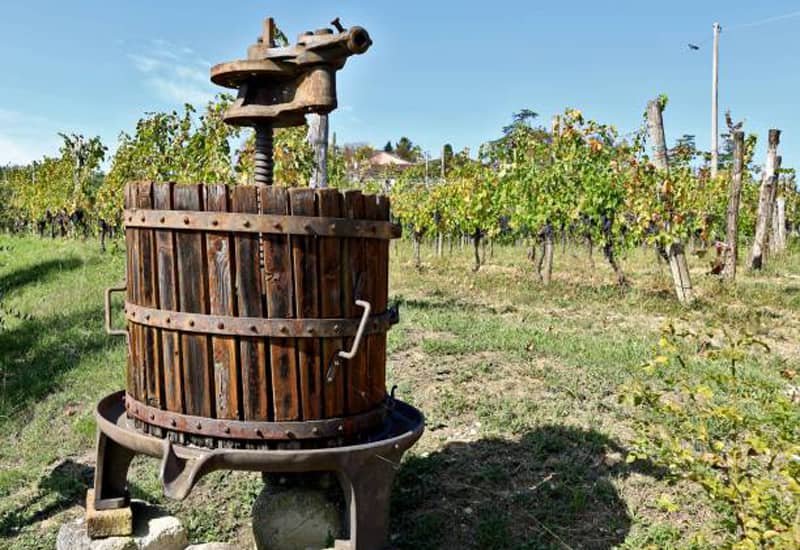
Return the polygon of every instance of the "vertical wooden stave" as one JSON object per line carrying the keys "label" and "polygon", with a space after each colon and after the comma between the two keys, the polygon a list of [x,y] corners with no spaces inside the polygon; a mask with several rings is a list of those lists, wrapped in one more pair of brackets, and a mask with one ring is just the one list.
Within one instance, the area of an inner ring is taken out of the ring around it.
{"label": "vertical wooden stave", "polygon": [[[208,267],[208,283],[209,311],[210,315],[232,316],[236,315],[232,273],[233,267],[231,237],[226,233],[209,232],[206,236],[206,263]],[[240,406],[236,338],[231,336],[212,336],[211,341],[215,395],[216,417],[222,419],[238,419]],[[229,207],[228,187],[222,184],[206,185],[206,211],[228,212]]]}
{"label": "vertical wooden stave", "polygon": [[[319,318],[342,318],[343,307],[350,309],[348,304],[343,304],[342,249],[342,239],[335,237],[323,237],[318,239],[319,256]],[[343,339],[327,338],[321,341],[321,355],[322,379],[324,394],[324,414],[326,418],[342,417],[346,412],[346,403],[347,371],[345,365],[336,369],[334,378],[330,381],[325,377],[325,373],[338,352],[343,349],[344,343]],[[337,218],[343,216],[343,198],[337,189],[321,189],[316,191],[319,216]]]}
{"label": "vertical wooden stave", "polygon": [[[125,233],[127,262],[126,263],[126,301],[133,304],[137,303],[138,289],[138,262],[137,233],[135,229],[125,227]],[[129,347],[127,361],[127,391],[134,399],[139,400],[140,396],[138,384],[138,372],[139,368],[138,355],[140,344],[140,330],[137,324],[128,323]],[[130,209],[135,208],[138,183],[130,182],[125,185],[125,208]]]}
{"label": "vertical wooden stave", "polygon": [[[207,336],[188,333],[181,333],[183,388],[186,414],[213,418],[216,412],[213,403],[213,376],[209,358],[209,340]],[[207,314],[207,277],[204,259],[205,254],[204,237],[199,231],[177,231],[175,236],[177,253],[179,311]],[[174,209],[179,210],[200,211],[203,204],[203,185],[179,185],[174,188]]]}
{"label": "vertical wooden stave", "polygon": [[[139,399],[152,407],[161,409],[164,405],[163,392],[163,382],[159,344],[159,329],[144,326],[140,328],[140,359],[139,367],[143,376],[139,377],[143,391]],[[158,307],[156,256],[154,233],[152,229],[140,229],[138,231],[136,254],[139,262],[138,269],[138,304],[147,307]],[[136,201],[136,207],[142,209],[151,209],[153,205],[153,184],[149,182],[139,182],[137,186]],[[150,430],[154,435],[161,436],[161,429],[151,426]]]}
{"label": "vertical wooden stave", "polygon": [[[376,315],[385,311],[388,304],[388,241],[375,239],[366,239],[365,251],[367,268],[365,291]],[[372,334],[368,339],[366,352],[367,360],[367,388],[368,401],[371,407],[377,406],[382,403],[386,395],[385,378],[386,333]],[[389,219],[389,206],[387,197],[367,194],[364,198],[364,209],[365,219],[380,221]]]}
{"label": "vertical wooden stave", "polygon": [[[267,316],[271,318],[294,318],[294,287],[292,279],[292,251],[288,236],[277,234],[265,234],[262,239],[264,266],[264,278],[266,282],[266,292]],[[274,414],[274,421],[289,421],[301,419],[301,413],[298,392],[297,359],[295,339],[283,338],[271,338],[270,343],[270,359]],[[285,188],[270,186],[258,187],[261,199],[261,211],[265,214],[277,214],[284,215],[289,213],[289,196]]]}
{"label": "vertical wooden stave", "polygon": [[[184,413],[183,399],[180,336],[178,332],[173,330],[160,330],[161,366],[164,384],[164,405],[167,410],[178,413]],[[174,231],[170,230],[155,230],[158,299],[159,307],[164,310],[173,311],[178,310],[177,280],[177,269],[175,255],[175,244]],[[154,208],[162,210],[171,210],[173,206],[172,196],[174,183],[160,183],[153,187],[153,200]],[[184,439],[174,432],[168,432],[169,439],[180,442]]]}
{"label": "vertical wooden stave", "polygon": [[[242,391],[241,396],[242,416],[244,420],[272,421],[269,368],[269,359],[265,339],[255,336],[251,338],[239,338],[239,354]],[[236,233],[234,237],[234,254],[237,264],[235,272],[237,309],[240,316],[247,317],[263,317],[265,312],[262,303],[262,279],[260,267],[259,248],[259,238],[257,234]],[[238,186],[233,188],[231,196],[231,211],[243,213],[259,213],[257,188],[252,186]]]}
{"label": "vertical wooden stave", "polygon": [[[319,318],[320,314],[319,306],[320,282],[319,275],[320,259],[318,254],[316,237],[294,236],[290,238],[292,254],[292,280],[294,285],[295,313],[297,318]],[[320,360],[320,340],[313,338],[297,338],[295,342],[297,351],[297,368],[299,376],[300,411],[303,419],[310,420],[322,418],[324,414],[322,364]],[[291,214],[298,216],[316,216],[316,196],[313,189],[303,188],[289,189],[289,199]]]}
{"label": "vertical wooden stave", "polygon": [[[342,267],[343,289],[343,310],[346,316],[353,318],[358,317],[361,312],[360,308],[355,304],[355,300],[365,298],[364,288],[366,276],[365,240],[361,238],[346,238],[343,245],[344,249]],[[367,391],[367,356],[368,338],[362,341],[362,350],[352,359],[347,361],[344,368],[346,372],[346,391],[347,413],[351,415],[364,412],[370,408]],[[344,214],[347,218],[360,220],[364,218],[364,197],[359,190],[345,191],[344,200]],[[347,348],[351,347],[353,338],[347,338],[344,343]]]}

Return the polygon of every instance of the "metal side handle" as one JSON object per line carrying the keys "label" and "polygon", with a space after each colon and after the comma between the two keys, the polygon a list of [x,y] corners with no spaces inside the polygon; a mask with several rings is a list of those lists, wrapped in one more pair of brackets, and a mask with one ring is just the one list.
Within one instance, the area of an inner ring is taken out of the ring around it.
{"label": "metal side handle", "polygon": [[336,367],[341,364],[341,359],[352,359],[358,352],[364,332],[367,326],[372,309],[371,304],[363,300],[356,300],[355,304],[363,309],[362,317],[351,347],[350,351],[341,350],[333,357],[329,365],[326,377],[328,382],[332,382],[335,376]]}
{"label": "metal side handle", "polygon": [[114,329],[112,323],[111,302],[112,294],[118,292],[125,292],[127,289],[127,284],[115,287],[107,288],[105,292],[105,329],[107,334],[114,336],[128,336],[128,331],[125,329]]}

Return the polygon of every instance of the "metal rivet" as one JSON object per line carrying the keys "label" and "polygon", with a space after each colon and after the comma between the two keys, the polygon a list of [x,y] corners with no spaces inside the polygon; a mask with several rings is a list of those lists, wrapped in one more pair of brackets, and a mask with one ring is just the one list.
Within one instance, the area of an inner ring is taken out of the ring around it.
{"label": "metal rivet", "polygon": [[133,218],[132,216],[129,216],[128,221],[131,222],[132,222]]}
{"label": "metal rivet", "polygon": [[148,313],[148,316],[147,314],[145,318],[148,322],[151,318],[151,317]]}
{"label": "metal rivet", "polygon": [[196,425],[196,429],[198,430],[202,430],[202,426],[201,423],[197,423]]}
{"label": "metal rivet", "polygon": [[151,421],[155,420],[155,414],[151,413],[150,415],[150,419]]}
{"label": "metal rivet", "polygon": [[336,231],[337,227],[336,224],[332,224],[334,223],[330,224],[329,229],[332,232]]}
{"label": "metal rivet", "polygon": [[313,327],[309,327],[307,330],[308,334],[314,334],[315,330]]}
{"label": "metal rivet", "polygon": [[219,224],[218,220],[212,220],[212,226],[216,226],[215,227],[219,225]]}
{"label": "metal rivet", "polygon": [[177,423],[175,419],[171,419],[170,421],[170,425],[173,427],[174,427],[178,424]]}
{"label": "metal rivet", "polygon": [[160,219],[160,223],[163,223],[161,224],[165,223],[166,220],[165,217],[161,217]]}
{"label": "metal rivet", "polygon": [[333,329],[336,334],[339,334],[341,331],[342,330],[340,325],[336,324],[338,325],[334,325]]}
{"label": "metal rivet", "polygon": [[167,323],[165,324],[170,324],[171,322],[171,320],[168,316],[165,321]]}
{"label": "metal rivet", "polygon": [[225,434],[230,434],[231,430],[230,427],[226,426],[225,426],[223,430]]}
{"label": "metal rivet", "polygon": [[373,225],[370,226],[370,230],[372,233],[376,233],[377,229],[377,226]]}
{"label": "metal rivet", "polygon": [[141,217],[141,222],[145,222],[146,221],[146,217],[144,216]]}
{"label": "metal rivet", "polygon": [[254,332],[258,332],[257,327],[255,325],[251,325],[250,328],[251,331]]}
{"label": "metal rivet", "polygon": [[315,427],[313,428],[312,429],[312,434],[317,435],[318,435],[320,431],[319,428]]}
{"label": "metal rivet", "polygon": [[262,437],[263,437],[263,434],[261,430],[260,429],[256,429],[255,432],[257,436]]}
{"label": "metal rivet", "polygon": [[218,325],[218,329],[221,330],[223,330],[225,327],[224,323],[220,322]]}
{"label": "metal rivet", "polygon": [[244,221],[243,225],[245,226],[243,227],[249,228],[251,226],[251,222],[249,221]]}
{"label": "metal rivet", "polygon": [[286,437],[291,439],[292,437],[293,439],[294,435],[290,430],[286,430],[285,433]]}
{"label": "metal rivet", "polygon": [[286,334],[288,331],[288,329],[285,325],[280,327],[280,331],[282,334]]}
{"label": "metal rivet", "polygon": [[131,314],[132,317],[135,317],[136,316],[136,312],[134,310]]}
{"label": "metal rivet", "polygon": [[304,226],[304,230],[310,233],[312,230],[311,226],[307,224],[307,225]]}
{"label": "metal rivet", "polygon": [[195,322],[192,320],[190,320],[188,324],[189,324],[190,327],[194,327],[195,326]]}
{"label": "metal rivet", "polygon": [[279,231],[283,230],[282,229],[282,225],[279,223],[275,223],[274,226],[275,229]]}
{"label": "metal rivet", "polygon": [[188,217],[183,218],[184,224],[187,224],[187,226],[190,222],[190,218]]}
{"label": "metal rivet", "polygon": [[344,425],[339,425],[338,427],[338,431],[340,432],[344,432]]}

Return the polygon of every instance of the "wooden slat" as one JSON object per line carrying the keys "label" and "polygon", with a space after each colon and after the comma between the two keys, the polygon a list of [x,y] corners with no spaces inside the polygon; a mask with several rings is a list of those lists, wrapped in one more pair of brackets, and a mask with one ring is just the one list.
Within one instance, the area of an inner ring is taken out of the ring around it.
{"label": "wooden slat", "polygon": [[[319,302],[320,289],[319,284],[319,273],[320,261],[317,248],[317,238],[293,236],[290,239],[292,248],[295,309],[297,318],[320,318]],[[323,418],[323,391],[322,368],[320,360],[320,339],[299,339],[295,341],[297,351],[302,417],[306,420]],[[316,200],[314,190],[305,188],[296,188],[289,191],[291,213],[295,216],[314,216],[316,212]]]}
{"label": "wooden slat", "polygon": [[[368,266],[365,288],[365,292],[375,311],[382,312],[386,309],[388,302],[388,242],[385,247],[380,241],[371,240],[366,242],[365,251]],[[383,400],[386,394],[385,381],[385,370],[386,338],[385,334],[376,334],[370,336],[367,341],[368,381],[367,385],[368,401],[374,407]],[[368,195],[364,197],[365,218],[371,220],[379,220],[388,219],[389,209],[388,201],[385,197]]]}
{"label": "wooden slat", "polygon": [[[181,337],[184,401],[187,414],[199,416],[213,417],[215,413],[213,402],[213,377],[209,359],[209,337],[183,333]],[[200,233],[177,231],[176,242],[178,272],[179,310],[187,312],[207,313],[207,291],[204,238]],[[201,185],[187,185],[174,187],[174,204],[176,209],[200,210],[203,202]]]}
{"label": "wooden slat", "polygon": [[[231,316],[235,314],[235,296],[232,282],[231,237],[225,233],[207,233],[206,238],[207,264],[208,266],[209,314]],[[217,418],[224,419],[239,419],[239,386],[236,356],[237,341],[235,337],[223,336],[213,336],[211,340],[213,363],[216,412]],[[228,189],[226,185],[218,184],[206,186],[206,210],[228,212]]]}
{"label": "wooden slat", "polygon": [[[364,298],[365,271],[366,271],[364,250],[365,244],[363,239],[350,238],[345,240],[342,270],[344,283],[343,288],[343,298],[344,314],[349,317],[357,317],[361,313],[359,307],[355,305],[355,300]],[[344,368],[346,380],[347,396],[347,414],[357,414],[370,408],[367,398],[367,351],[362,351],[346,363]],[[364,198],[360,190],[345,191],[344,201],[345,205],[345,215],[349,218],[360,219],[364,218]],[[345,340],[345,346],[349,349],[352,344],[352,338]],[[366,349],[367,341],[364,339],[362,346]]]}
{"label": "wooden slat", "polygon": [[[342,239],[325,237],[319,239],[319,276],[320,318],[332,318],[341,317],[343,309],[342,297]],[[337,369],[333,380],[329,382],[324,378],[324,412],[326,418],[342,416],[346,410],[345,391],[347,380],[347,370],[344,366]],[[317,191],[318,212],[320,216],[337,217],[343,215],[343,198],[337,189],[322,189]],[[343,348],[344,340],[327,338],[322,340],[321,361],[323,369],[327,370],[329,364]]]}
{"label": "wooden slat", "polygon": [[[126,299],[130,302],[138,303],[138,263],[137,230],[127,228],[125,232],[127,261],[126,266],[127,295]],[[138,381],[138,354],[140,347],[140,340],[141,328],[136,326],[129,326],[129,341],[127,377],[127,390],[135,399],[142,401],[143,397],[140,391]],[[138,183],[127,183],[125,187],[125,204],[128,209],[135,206]]]}
{"label": "wooden slat", "polygon": [[[175,256],[175,242],[173,230],[155,231],[159,304],[161,309],[174,311],[178,309],[177,282],[177,266]],[[164,399],[167,410],[180,413],[184,412],[182,389],[180,342],[179,334],[175,331],[161,330],[161,361],[164,379]],[[153,193],[155,208],[169,209],[173,207],[172,194],[174,184],[169,183],[155,184]]]}
{"label": "wooden slat", "polygon": [[[163,382],[157,329],[145,327],[142,331],[142,348],[141,365],[143,369],[146,394],[146,403],[150,406],[157,408],[163,408]],[[156,277],[157,272],[156,265],[154,231],[141,228],[138,232],[138,255],[140,260],[139,271],[139,304],[148,307],[158,307]],[[136,200],[137,207],[144,208],[153,208],[153,184],[149,182],[139,182]]]}
{"label": "wooden slat", "polygon": [[[144,398],[144,402],[151,406],[158,408],[163,408],[163,383],[161,373],[161,364],[157,329],[141,326],[138,330],[139,341],[138,366],[138,380],[139,390]],[[148,229],[137,229],[136,254],[138,260],[137,269],[138,273],[137,296],[137,304],[149,307],[157,307],[156,266],[154,232]],[[138,208],[152,208],[153,202],[152,191],[153,185],[149,182],[140,182],[136,185],[135,196],[135,203]],[[161,436],[161,429],[154,427],[147,429],[157,436]]]}
{"label": "wooden slat", "polygon": [[[269,375],[269,358],[264,339],[241,337],[239,343],[242,389],[241,398],[242,416],[244,420],[274,420],[271,410],[271,383]],[[244,317],[262,317],[265,313],[262,301],[262,279],[260,267],[259,238],[257,234],[237,234],[234,238],[234,255],[237,266],[235,271],[236,289],[236,299],[238,314]],[[238,186],[232,189],[231,208],[232,212],[259,213],[257,188],[250,186]]]}

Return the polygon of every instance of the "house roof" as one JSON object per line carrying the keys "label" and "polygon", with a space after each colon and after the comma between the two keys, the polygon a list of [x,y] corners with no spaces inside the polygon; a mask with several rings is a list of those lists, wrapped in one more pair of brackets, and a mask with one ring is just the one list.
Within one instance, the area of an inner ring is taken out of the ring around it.
{"label": "house roof", "polygon": [[414,164],[402,158],[395,154],[382,151],[376,153],[369,159],[369,163],[374,166],[385,166],[389,165],[400,166],[410,166]]}

